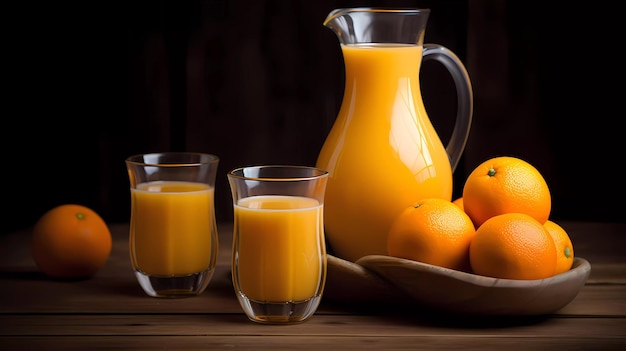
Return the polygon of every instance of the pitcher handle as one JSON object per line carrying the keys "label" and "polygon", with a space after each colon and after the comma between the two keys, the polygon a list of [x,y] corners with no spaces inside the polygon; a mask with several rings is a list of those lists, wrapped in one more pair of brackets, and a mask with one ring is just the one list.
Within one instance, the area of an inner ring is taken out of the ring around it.
{"label": "pitcher handle", "polygon": [[466,68],[458,57],[450,50],[438,44],[423,44],[423,61],[433,59],[439,62],[446,68],[453,78],[457,94],[457,113],[454,127],[449,141],[446,147],[446,151],[450,161],[453,173],[459,162],[467,141],[472,121],[473,109],[473,96],[471,84]]}

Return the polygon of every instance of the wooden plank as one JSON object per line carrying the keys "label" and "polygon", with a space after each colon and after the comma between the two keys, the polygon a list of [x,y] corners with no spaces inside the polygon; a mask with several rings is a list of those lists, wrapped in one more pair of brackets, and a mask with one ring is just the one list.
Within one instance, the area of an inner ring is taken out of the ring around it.
{"label": "wooden plank", "polygon": [[[626,317],[626,285],[586,285],[576,297],[566,306],[552,314],[554,316],[604,316]],[[368,315],[369,314],[385,314],[392,315],[394,310],[404,309],[411,312],[406,313],[424,313],[417,307],[411,309],[411,306],[390,304],[386,305],[371,304],[367,303],[350,306],[342,302],[330,301],[325,301],[317,312],[324,313],[328,311],[340,311],[344,313]]]}
{"label": "wooden plank", "polygon": [[0,315],[0,336],[102,336],[141,335],[218,336],[241,335],[290,336],[314,336],[319,335],[365,337],[371,336],[384,337],[433,336],[502,337],[519,338],[540,337],[567,338],[571,337],[604,339],[619,338],[626,340],[626,318],[588,318],[582,317],[511,319],[479,319],[471,318],[461,319],[443,318],[435,316],[430,320],[420,319],[420,316],[402,316],[316,315],[304,323],[291,325],[264,325],[251,322],[242,314],[166,314],[113,315],[103,314],[33,315]]}
{"label": "wooden plank", "polygon": [[584,350],[623,351],[626,343],[623,337],[617,336],[604,338],[582,337],[574,335],[556,337],[502,337],[492,336],[488,337],[458,336],[400,336],[386,337],[364,336],[297,336],[285,335],[277,336],[255,335],[232,336],[212,335],[177,336],[173,335],[162,336],[142,335],[140,336],[70,336],[0,337],[0,344],[6,350],[19,350],[40,349],[49,351],[58,350],[157,350],[161,349],[182,350],[238,350],[247,351],[270,350],[274,351],[283,350],[414,350],[418,349],[437,350],[491,350],[523,351],[530,350],[555,350],[559,351],[576,350]]}
{"label": "wooden plank", "polygon": [[626,285],[586,285],[575,299],[558,312],[559,315],[575,315],[598,316],[613,316],[626,317]]}
{"label": "wooden plank", "polygon": [[[47,284],[45,289],[35,281],[21,281],[13,282],[10,289],[0,289],[0,314],[33,313],[171,313],[242,313],[241,309],[230,285],[210,286],[208,290],[200,296],[182,299],[159,299],[146,296],[132,280],[124,282],[103,280],[94,285],[73,285],[69,283]],[[565,315],[626,316],[626,285],[586,285],[572,302],[554,314]],[[342,301],[323,300],[317,313],[334,314],[355,314],[386,313],[399,309],[416,310],[419,314],[419,307],[394,304],[369,303],[351,305]]]}

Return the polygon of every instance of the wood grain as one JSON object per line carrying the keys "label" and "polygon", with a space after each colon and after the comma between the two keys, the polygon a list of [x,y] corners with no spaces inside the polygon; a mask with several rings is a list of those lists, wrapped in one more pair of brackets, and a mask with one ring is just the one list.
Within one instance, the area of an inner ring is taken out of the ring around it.
{"label": "wood grain", "polygon": [[[159,349],[277,349],[302,350],[326,348],[359,349],[413,349],[419,347],[430,349],[502,349],[519,350],[531,348],[546,349],[592,349],[617,350],[626,345],[626,264],[622,235],[626,230],[626,224],[569,222],[563,224],[574,234],[573,242],[578,245],[580,254],[588,256],[592,267],[590,278],[573,301],[560,310],[545,316],[513,317],[455,316],[393,301],[374,303],[355,300],[353,304],[325,296],[316,314],[309,320],[301,324],[284,326],[260,325],[247,320],[235,297],[230,279],[230,247],[232,240],[232,223],[219,223],[220,251],[217,270],[206,292],[196,297],[180,299],[160,299],[147,297],[138,285],[130,267],[127,238],[128,223],[110,224],[114,242],[111,257],[103,269],[90,279],[79,281],[55,281],[47,278],[37,271],[28,251],[29,230],[22,230],[0,238],[0,345],[3,350],[44,348],[48,350],[71,349],[115,349],[136,350]],[[592,233],[604,233],[599,237]],[[597,238],[609,238],[608,242]]]}

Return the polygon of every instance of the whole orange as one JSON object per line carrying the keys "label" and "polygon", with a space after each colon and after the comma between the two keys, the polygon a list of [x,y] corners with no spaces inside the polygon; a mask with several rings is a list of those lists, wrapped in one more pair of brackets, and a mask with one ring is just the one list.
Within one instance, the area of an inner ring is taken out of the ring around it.
{"label": "whole orange", "polygon": [[480,275],[498,278],[523,280],[542,279],[555,275],[557,261],[555,244],[550,234],[543,224],[527,214],[519,213],[507,213],[489,218],[476,230],[476,234],[470,245],[470,263],[473,273]]}
{"label": "whole orange", "polygon": [[469,271],[469,245],[475,234],[475,228],[470,218],[457,206],[450,201],[436,198],[430,198],[421,200],[408,207],[393,220],[387,238],[387,247],[388,255],[412,260],[457,270]]}
{"label": "whole orange", "polygon": [[52,278],[67,279],[79,279],[91,277],[105,264],[111,252],[112,242],[110,231],[104,220],[90,208],[75,204],[63,204],[48,211],[39,218],[32,230],[31,251],[32,256],[39,270]]}
{"label": "whole orange", "polygon": [[470,174],[466,180],[463,190],[463,202],[464,210],[470,217],[477,228],[488,219],[497,215],[514,212],[527,214],[543,224],[549,217],[551,209],[551,195],[547,184],[541,173],[529,163],[516,157],[503,156],[490,159],[477,166]]}
{"label": "whole orange", "polygon": [[574,258],[574,248],[571,239],[566,231],[558,224],[550,220],[544,222],[544,226],[552,236],[555,243],[557,256],[557,266],[555,274],[560,274],[569,271],[572,266]]}

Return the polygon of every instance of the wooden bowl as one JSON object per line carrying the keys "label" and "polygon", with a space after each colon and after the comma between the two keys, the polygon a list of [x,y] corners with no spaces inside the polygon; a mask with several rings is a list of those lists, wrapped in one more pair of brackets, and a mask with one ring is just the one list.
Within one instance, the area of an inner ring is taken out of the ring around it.
{"label": "wooden bowl", "polygon": [[583,258],[577,257],[569,271],[549,278],[537,280],[517,280],[492,278],[454,270],[410,260],[380,255],[372,255],[363,257],[354,263],[329,255],[327,282],[324,295],[331,299],[349,302],[378,302],[394,301],[417,304],[429,308],[457,314],[512,316],[517,315],[543,315],[553,313],[570,303],[578,294],[585,284],[590,274],[590,263]]}

